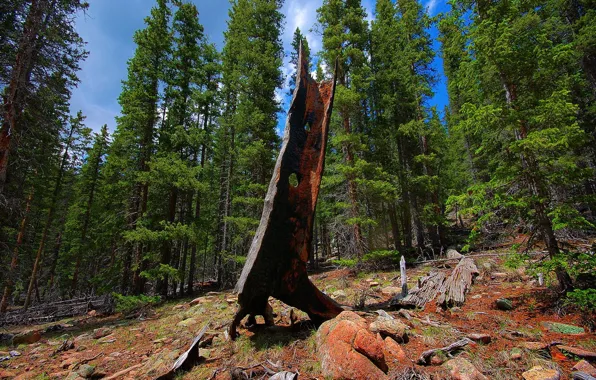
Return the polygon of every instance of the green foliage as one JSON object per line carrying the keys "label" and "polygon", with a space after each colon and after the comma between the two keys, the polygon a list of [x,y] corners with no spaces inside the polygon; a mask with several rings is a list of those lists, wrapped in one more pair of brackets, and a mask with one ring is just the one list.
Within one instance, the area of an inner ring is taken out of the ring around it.
{"label": "green foliage", "polygon": [[587,313],[592,313],[596,312],[596,289],[576,289],[566,294],[566,301],[565,299],[567,305],[574,306]]}
{"label": "green foliage", "polygon": [[117,293],[111,293],[116,302],[116,311],[124,314],[128,314],[148,306],[155,306],[161,302],[160,296],[149,296],[142,294],[134,296],[128,296]]}

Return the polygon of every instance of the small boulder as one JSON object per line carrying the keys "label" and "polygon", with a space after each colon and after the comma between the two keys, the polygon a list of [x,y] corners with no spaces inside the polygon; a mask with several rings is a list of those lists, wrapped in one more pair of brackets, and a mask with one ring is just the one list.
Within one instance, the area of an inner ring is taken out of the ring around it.
{"label": "small boulder", "polygon": [[488,380],[488,378],[481,373],[474,365],[467,360],[463,358],[457,358],[446,361],[442,366],[448,370],[453,379],[458,380]]}
{"label": "small boulder", "polygon": [[523,352],[519,347],[515,347],[510,351],[509,355],[510,359],[514,360],[518,360],[522,358]]}
{"label": "small boulder", "polygon": [[209,302],[213,300],[213,296],[206,295],[208,296],[199,297],[193,300],[188,304],[191,306],[193,306],[202,303]]}
{"label": "small boulder", "polygon": [[344,311],[335,318],[324,323],[320,326],[316,334],[317,350],[321,363],[322,375],[336,379],[365,379],[386,380],[387,365],[386,365],[383,351],[384,347],[383,341],[367,330],[367,324],[365,320],[351,311]]}
{"label": "small boulder", "polygon": [[16,346],[20,344],[32,344],[37,342],[41,339],[41,335],[39,331],[35,330],[31,330],[15,335],[12,339],[12,346]]}
{"label": "small boulder", "polygon": [[88,378],[92,376],[94,374],[95,370],[95,366],[94,366],[87,364],[82,364],[77,370],[78,375],[84,378]]}
{"label": "small boulder", "polygon": [[556,346],[560,351],[568,353],[576,356],[582,358],[592,360],[596,360],[596,352],[586,350],[575,347],[574,347],[563,345]]}
{"label": "small boulder", "polygon": [[369,283],[369,286],[372,287],[376,287],[380,285],[380,283],[376,281],[373,281]]}
{"label": "small boulder", "polygon": [[332,298],[335,299],[345,299],[347,296],[346,292],[343,290],[335,290],[331,295]]}
{"label": "small boulder", "polygon": [[389,368],[391,370],[398,367],[402,367],[406,364],[409,364],[409,361],[404,351],[398,343],[390,337],[386,337],[384,341],[384,353],[385,361]]}
{"label": "small boulder", "polygon": [[490,335],[489,334],[479,333],[473,333],[466,336],[470,339],[477,342],[480,342],[484,344],[488,344],[490,343],[492,339]]}
{"label": "small boulder", "polygon": [[197,320],[193,318],[188,318],[177,323],[177,326],[180,327],[189,327],[189,326],[197,323]]}
{"label": "small boulder", "polygon": [[99,339],[109,335],[112,333],[112,329],[111,328],[103,327],[101,328],[100,328],[93,330],[93,338],[95,339]]}
{"label": "small boulder", "polygon": [[561,375],[558,370],[552,369],[546,369],[540,366],[536,366],[527,371],[522,374],[523,379],[528,380],[560,380]]}
{"label": "small boulder", "polygon": [[458,260],[464,257],[464,256],[454,249],[448,249],[446,254],[446,258],[449,259],[453,259]]}
{"label": "small boulder", "polygon": [[395,319],[377,318],[376,322],[370,323],[369,330],[374,333],[380,333],[383,338],[388,336],[392,338],[399,343],[408,343],[408,326],[402,322]]}
{"label": "small boulder", "polygon": [[501,299],[497,299],[495,303],[498,310],[509,311],[513,309],[513,305],[511,301],[507,299],[503,298],[499,298]]}
{"label": "small boulder", "polygon": [[572,367],[572,370],[586,373],[592,377],[596,377],[596,368],[589,363],[585,360],[582,359]]}
{"label": "small boulder", "polygon": [[543,322],[542,324],[544,328],[545,328],[551,332],[571,335],[580,334],[584,334],[585,332],[584,328],[577,326],[566,324],[555,322]]}
{"label": "small boulder", "polygon": [[393,286],[389,286],[387,287],[383,287],[385,288],[381,289],[381,293],[384,295],[393,296],[393,295],[401,293],[401,288]]}
{"label": "small boulder", "polygon": [[548,351],[550,346],[548,343],[540,342],[522,342],[521,344],[520,342],[520,347],[532,351]]}

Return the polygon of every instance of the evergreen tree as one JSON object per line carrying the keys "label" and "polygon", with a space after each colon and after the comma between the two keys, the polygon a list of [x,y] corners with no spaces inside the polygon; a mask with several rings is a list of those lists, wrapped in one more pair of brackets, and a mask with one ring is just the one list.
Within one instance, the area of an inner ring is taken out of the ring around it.
{"label": "evergreen tree", "polygon": [[[280,12],[282,2],[278,0],[237,0],[232,3],[222,57],[222,97],[225,103],[217,138],[216,159],[219,166],[219,207],[217,220],[216,245],[219,284],[232,279],[224,277],[224,268],[227,260],[235,256],[241,257],[245,255],[260,218],[264,197],[274,164],[274,159],[279,142],[276,132],[278,104],[275,98],[275,90],[282,85],[281,67],[283,52],[280,33],[283,16]],[[235,236],[231,240],[232,227]]]}

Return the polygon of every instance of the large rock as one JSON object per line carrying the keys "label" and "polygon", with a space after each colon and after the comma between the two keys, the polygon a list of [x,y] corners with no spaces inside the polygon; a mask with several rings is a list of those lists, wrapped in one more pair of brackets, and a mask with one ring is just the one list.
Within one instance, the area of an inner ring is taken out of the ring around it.
{"label": "large rock", "polygon": [[99,339],[109,335],[112,333],[112,329],[107,327],[102,327],[94,330],[93,331],[93,338],[95,339]]}
{"label": "large rock", "polygon": [[552,369],[546,369],[540,366],[536,366],[527,371],[522,374],[523,379],[528,380],[560,380],[560,374],[558,370]]}
{"label": "large rock", "polygon": [[384,341],[367,330],[367,321],[350,311],[344,311],[335,318],[322,324],[317,332],[316,338],[319,356],[321,361],[322,375],[335,379],[358,380],[362,379],[387,380],[386,372],[388,368],[384,356]]}
{"label": "large rock", "polygon": [[488,378],[481,373],[474,365],[467,360],[463,358],[457,358],[446,361],[442,366],[448,370],[453,379],[458,380],[488,380]]}
{"label": "large rock", "polygon": [[408,326],[402,322],[398,320],[394,319],[390,319],[379,317],[376,321],[370,324],[369,328],[371,332],[376,333],[380,333],[383,338],[388,336],[392,338],[399,343],[404,343],[408,342]]}
{"label": "large rock", "polygon": [[555,322],[542,322],[543,327],[551,332],[563,334],[573,335],[580,334],[584,334],[585,332],[584,328],[577,326],[566,324]]}
{"label": "large rock", "polygon": [[390,337],[386,337],[384,341],[384,355],[386,363],[391,371],[395,369],[395,368],[399,368],[410,363],[405,353],[399,344],[394,340]]}

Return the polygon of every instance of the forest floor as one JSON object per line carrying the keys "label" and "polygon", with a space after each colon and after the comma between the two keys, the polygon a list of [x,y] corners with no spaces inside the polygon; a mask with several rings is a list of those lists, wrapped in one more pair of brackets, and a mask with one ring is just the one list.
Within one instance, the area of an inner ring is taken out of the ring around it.
{"label": "forest floor", "polygon": [[[253,369],[262,376],[265,367],[275,371],[299,372],[301,379],[324,379],[316,349],[316,328],[310,324],[305,314],[290,312],[291,308],[273,299],[271,303],[276,314],[276,327],[258,326],[250,331],[241,326],[239,338],[233,342],[228,340],[225,331],[235,311],[235,295],[230,292],[208,292],[198,298],[169,301],[132,320],[119,315],[106,316],[88,315],[41,326],[16,326],[8,328],[8,332],[15,333],[31,329],[44,330],[49,326],[61,325],[62,331],[43,334],[39,341],[14,347],[0,346],[0,357],[6,356],[11,349],[21,354],[0,363],[0,378],[36,379],[59,378],[75,379],[83,372],[94,378],[105,378],[125,369],[131,369],[118,379],[155,378],[167,371],[179,355],[187,349],[194,337],[203,326],[208,325],[204,340],[212,339],[211,344],[199,351],[202,360],[189,371],[175,377],[182,379],[229,379],[231,368]],[[553,289],[542,287],[522,269],[507,269],[502,256],[475,258],[480,272],[463,306],[446,310],[439,309],[433,301],[423,310],[408,310],[413,319],[407,320],[395,310],[385,310],[391,315],[409,325],[409,342],[401,345],[408,359],[403,362],[403,370],[413,369],[432,378],[450,378],[436,360],[433,365],[423,366],[415,364],[423,351],[445,346],[472,333],[488,334],[492,338],[490,344],[469,344],[458,356],[465,358],[489,379],[520,379],[522,373],[537,365],[558,369],[566,379],[580,358],[559,349],[553,342],[596,352],[596,335],[587,329],[581,334],[567,334],[551,331],[548,321],[580,326],[586,322],[580,315],[563,313]],[[399,270],[357,273],[347,269],[336,269],[310,276],[316,285],[341,303],[352,307],[364,301],[365,309],[357,312],[370,322],[377,317],[375,304],[388,300],[399,288]],[[431,264],[408,269],[409,288],[436,266]],[[497,310],[495,303],[501,297],[512,301],[514,309],[507,311]],[[74,347],[58,350],[65,340],[74,341]],[[542,344],[527,345],[528,341]]]}

